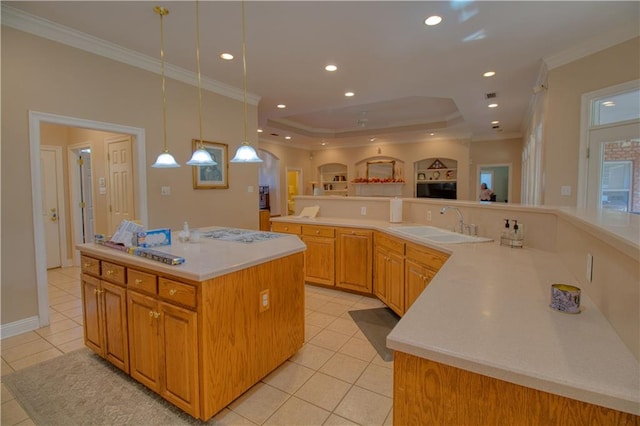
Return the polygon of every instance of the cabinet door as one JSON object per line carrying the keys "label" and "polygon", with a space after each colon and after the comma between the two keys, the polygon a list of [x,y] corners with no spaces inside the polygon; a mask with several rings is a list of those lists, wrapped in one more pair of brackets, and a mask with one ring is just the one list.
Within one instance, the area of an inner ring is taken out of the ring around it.
{"label": "cabinet door", "polygon": [[103,292],[99,295],[102,297],[102,308],[104,327],[104,355],[107,360],[125,372],[129,373],[129,359],[127,329],[127,319],[126,292],[125,288],[101,280],[101,284]]}
{"label": "cabinet door", "polygon": [[433,275],[431,271],[421,264],[409,259],[405,261],[405,310],[406,312],[426,287],[430,281]]}
{"label": "cabinet door", "polygon": [[405,281],[404,258],[402,255],[390,251],[387,256],[387,280],[388,296],[387,305],[399,315],[403,315],[405,311]]}
{"label": "cabinet door", "polygon": [[344,288],[361,292],[372,293],[372,247],[373,235],[372,231],[355,229],[339,229],[337,236],[338,255],[337,264],[337,274],[336,287]]}
{"label": "cabinet door", "polygon": [[305,253],[305,281],[332,286],[335,285],[335,239],[326,237],[303,236],[302,238],[307,246]]}
{"label": "cabinet door", "polygon": [[159,354],[160,348],[158,326],[160,314],[157,307],[158,303],[154,298],[131,291],[127,292],[129,348],[130,356],[130,373],[132,377],[156,392],[160,392],[159,361]]}
{"label": "cabinet door", "polygon": [[373,287],[374,293],[383,303],[388,304],[387,296],[388,292],[388,271],[387,273],[388,261],[387,250],[376,246],[374,256],[374,274],[373,276],[374,280]]}
{"label": "cabinet door", "polygon": [[84,339],[85,345],[100,355],[104,356],[103,337],[104,333],[103,324],[101,320],[100,283],[98,279],[82,273],[81,278],[82,297],[84,334]]}
{"label": "cabinet door", "polygon": [[160,353],[162,354],[161,365],[163,381],[160,391],[161,396],[173,404],[195,417],[199,416],[198,354],[197,323],[197,313],[167,303],[159,302],[159,309]]}

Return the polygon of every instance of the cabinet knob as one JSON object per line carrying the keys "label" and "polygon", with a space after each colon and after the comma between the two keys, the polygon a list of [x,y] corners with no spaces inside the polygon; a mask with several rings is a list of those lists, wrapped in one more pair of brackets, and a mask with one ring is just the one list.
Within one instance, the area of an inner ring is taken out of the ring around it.
{"label": "cabinet knob", "polygon": [[154,312],[152,311],[150,311],[149,314],[150,317],[153,317],[154,316]]}
{"label": "cabinet knob", "polygon": [[143,280],[139,278],[137,279],[135,279],[135,284],[142,284]]}
{"label": "cabinet knob", "polygon": [[160,314],[159,312],[154,312],[153,315],[155,319],[159,318]]}
{"label": "cabinet knob", "polygon": [[89,263],[84,263],[83,266],[85,268],[90,268],[91,266],[91,264]]}
{"label": "cabinet knob", "polygon": [[289,229],[288,226],[285,226],[284,229],[286,231]]}
{"label": "cabinet knob", "polygon": [[176,294],[177,292],[178,291],[174,289],[170,289],[169,292],[170,295],[172,296]]}
{"label": "cabinet knob", "polygon": [[319,234],[321,232],[318,230],[316,230],[316,234]]}

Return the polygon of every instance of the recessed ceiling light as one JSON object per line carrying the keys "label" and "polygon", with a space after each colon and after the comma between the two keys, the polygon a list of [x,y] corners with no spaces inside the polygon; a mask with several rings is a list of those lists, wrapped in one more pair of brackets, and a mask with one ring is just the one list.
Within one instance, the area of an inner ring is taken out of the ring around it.
{"label": "recessed ceiling light", "polygon": [[499,121],[497,120],[495,120],[490,123],[492,124],[499,124]]}
{"label": "recessed ceiling light", "polygon": [[432,132],[431,131],[430,136],[434,136],[435,134],[436,133]]}
{"label": "recessed ceiling light", "polygon": [[337,66],[332,64],[330,64],[325,66],[325,70],[328,71],[333,72],[337,70]]}
{"label": "recessed ceiling light", "polygon": [[234,56],[232,54],[224,52],[226,53],[220,53],[220,58],[224,59],[225,60],[230,60],[234,59]]}
{"label": "recessed ceiling light", "polygon": [[285,136],[286,141],[287,140],[289,140],[293,137],[289,136]]}
{"label": "recessed ceiling light", "polygon": [[425,24],[429,26],[433,26],[438,24],[441,23],[442,19],[440,16],[434,15],[425,19]]}
{"label": "recessed ceiling light", "polygon": [[323,141],[322,143],[321,141],[321,145],[323,146],[326,146],[327,144],[327,143]]}
{"label": "recessed ceiling light", "polygon": [[490,108],[494,108],[498,107],[498,104],[496,103],[491,103],[493,104],[489,104],[488,107]]}
{"label": "recessed ceiling light", "polygon": [[279,104],[278,103],[277,108],[283,109],[286,108],[286,105],[284,104]]}
{"label": "recessed ceiling light", "polygon": [[347,92],[343,95],[346,97],[353,97],[355,95],[354,92],[349,92],[351,91]]}
{"label": "recessed ceiling light", "polygon": [[487,77],[491,77],[495,75],[496,74],[495,71],[488,71],[482,74],[484,75],[482,76]]}
{"label": "recessed ceiling light", "polygon": [[375,137],[371,137],[369,140],[371,142],[373,142],[377,139]]}
{"label": "recessed ceiling light", "polygon": [[602,104],[603,106],[608,107],[615,106],[615,102],[611,101],[604,101]]}
{"label": "recessed ceiling light", "polygon": [[258,133],[262,133],[264,131],[262,129],[258,128],[257,131]]}

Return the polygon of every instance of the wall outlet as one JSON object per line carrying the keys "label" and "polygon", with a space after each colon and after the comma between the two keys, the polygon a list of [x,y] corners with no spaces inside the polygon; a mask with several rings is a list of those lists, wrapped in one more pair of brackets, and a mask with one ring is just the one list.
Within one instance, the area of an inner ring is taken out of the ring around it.
{"label": "wall outlet", "polygon": [[366,215],[367,213],[367,208],[366,206],[362,206],[361,209],[361,215]]}
{"label": "wall outlet", "polygon": [[270,307],[270,296],[269,289],[264,289],[266,290],[261,291],[259,295],[259,312],[263,312],[269,309]]}
{"label": "wall outlet", "polygon": [[253,193],[254,191],[254,186],[251,186],[251,185],[247,187],[247,192],[249,193]]}
{"label": "wall outlet", "polygon": [[587,253],[587,261],[586,274],[586,278],[587,282],[591,283],[592,282],[593,274],[593,256],[591,253]]}
{"label": "wall outlet", "polygon": [[426,217],[428,222],[431,222],[432,220],[432,214],[431,210],[428,210],[427,213]]}
{"label": "wall outlet", "polygon": [[162,186],[161,189],[161,195],[166,196],[170,195],[171,194],[171,190],[170,186]]}
{"label": "wall outlet", "polygon": [[571,186],[561,186],[561,196],[571,196],[572,188]]}

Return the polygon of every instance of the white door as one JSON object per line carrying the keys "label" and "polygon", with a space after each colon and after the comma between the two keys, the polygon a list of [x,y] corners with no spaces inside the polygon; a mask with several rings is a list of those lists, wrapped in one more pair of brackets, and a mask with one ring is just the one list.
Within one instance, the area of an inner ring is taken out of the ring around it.
{"label": "white door", "polygon": [[41,214],[43,218],[45,235],[47,269],[61,267],[60,233],[60,224],[59,217],[60,207],[58,204],[59,192],[62,188],[58,183],[59,169],[62,165],[59,156],[55,148],[48,148],[42,147],[40,151],[41,163],[42,210]]}
{"label": "white door", "polygon": [[80,171],[80,189],[82,217],[83,241],[86,243],[94,241],[94,224],[93,205],[92,182],[91,159],[91,153],[87,150],[80,151],[80,159],[79,163]]}
{"label": "white door", "polygon": [[[605,155],[605,151],[609,151],[607,147],[616,147],[620,146],[623,150],[626,145],[638,145],[640,140],[640,121],[626,124],[611,126],[596,129],[589,131],[589,157],[588,164],[586,204],[588,209],[592,211],[596,211],[604,208],[615,208],[619,203],[612,201],[612,195],[609,191],[614,188],[607,188],[608,182],[603,181],[603,164],[607,159]],[[621,158],[610,157],[615,159],[620,160]]]}
{"label": "white door", "polygon": [[109,220],[109,236],[113,234],[122,220],[135,220],[135,211],[133,187],[132,141],[130,136],[120,136],[113,138],[105,139],[107,152],[109,184],[109,199],[110,203],[108,216]]}

